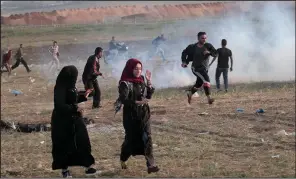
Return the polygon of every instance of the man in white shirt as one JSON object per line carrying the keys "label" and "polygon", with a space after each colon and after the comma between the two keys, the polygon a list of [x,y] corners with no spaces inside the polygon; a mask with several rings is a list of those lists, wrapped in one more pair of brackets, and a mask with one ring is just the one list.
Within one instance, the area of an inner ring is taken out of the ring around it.
{"label": "man in white shirt", "polygon": [[49,48],[49,52],[50,52],[53,58],[52,62],[50,66],[50,71],[51,71],[54,64],[56,64],[58,72],[60,68],[59,58],[58,60],[59,54],[59,46],[57,45],[57,41],[54,41],[53,44],[54,45]]}

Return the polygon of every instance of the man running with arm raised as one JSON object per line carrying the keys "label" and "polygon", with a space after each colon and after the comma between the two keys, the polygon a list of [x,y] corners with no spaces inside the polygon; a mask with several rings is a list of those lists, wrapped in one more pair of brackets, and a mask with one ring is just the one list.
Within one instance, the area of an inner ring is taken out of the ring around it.
{"label": "man running with arm raised", "polygon": [[199,32],[197,35],[198,41],[197,43],[191,44],[185,49],[183,50],[182,55],[182,68],[186,68],[188,64],[192,61],[192,65],[191,68],[193,73],[197,78],[195,85],[193,86],[187,94],[188,98],[188,102],[190,105],[192,97],[192,96],[198,89],[199,88],[203,86],[204,88],[205,93],[208,99],[208,103],[211,104],[215,101],[214,100],[210,95],[210,81],[208,73],[209,64],[209,60],[210,56],[214,57],[218,54],[217,53],[216,49],[214,48],[212,44],[206,42],[207,36],[205,32]]}

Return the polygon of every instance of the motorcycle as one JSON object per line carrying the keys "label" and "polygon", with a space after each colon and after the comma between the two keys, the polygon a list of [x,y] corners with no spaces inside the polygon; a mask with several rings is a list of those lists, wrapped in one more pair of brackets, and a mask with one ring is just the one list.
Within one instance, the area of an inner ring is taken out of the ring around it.
{"label": "motorcycle", "polygon": [[112,61],[123,60],[128,60],[128,51],[129,47],[123,42],[119,42],[121,43],[117,43],[117,49],[116,47],[117,53],[115,54],[113,54],[109,51],[111,50],[104,51],[103,55],[104,59],[104,61],[107,65],[108,63],[108,62]]}

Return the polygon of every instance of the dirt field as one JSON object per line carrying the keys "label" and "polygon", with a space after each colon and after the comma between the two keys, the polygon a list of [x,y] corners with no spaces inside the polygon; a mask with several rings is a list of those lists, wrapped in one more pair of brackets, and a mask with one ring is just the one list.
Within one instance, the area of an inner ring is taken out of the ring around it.
{"label": "dirt field", "polygon": [[[117,96],[116,89],[112,84],[102,85],[103,93],[103,108],[99,112],[91,109],[91,100],[85,104],[86,116],[95,120],[96,126],[89,129],[93,154],[96,160],[96,167],[102,172],[96,177],[295,177],[295,136],[283,135],[276,135],[279,131],[284,130],[289,133],[295,131],[295,82],[272,83],[243,84],[232,85],[229,93],[213,94],[216,100],[214,105],[208,106],[204,95],[194,99],[192,106],[187,106],[185,92],[181,89],[174,89],[158,90],[150,104],[152,112],[152,124],[155,159],[162,170],[158,174],[148,175],[145,169],[145,162],[143,157],[131,158],[128,163],[129,170],[120,170],[119,158],[120,146],[124,138],[122,123],[121,112],[113,118],[114,113],[112,105]],[[28,74],[21,68],[8,80],[5,73],[2,78],[1,89],[1,120],[28,123],[49,122],[53,106],[53,83],[48,83],[34,67],[32,74]],[[50,132],[46,132],[26,134],[6,131],[1,131],[1,177],[60,177],[59,171],[51,171],[51,143]],[[84,177],[82,168],[72,169],[73,177]],[[9,89],[19,89],[24,93],[16,96],[10,93]],[[263,108],[267,113],[258,115],[254,112],[259,108]],[[245,112],[237,113],[236,108],[243,108]],[[32,83],[28,77],[31,77],[36,80]],[[77,88],[82,88],[80,81]],[[209,115],[198,115],[203,112]]]}
{"label": "dirt field", "polygon": [[[144,157],[132,157],[128,162],[129,170],[121,170],[119,160],[120,148],[125,134],[122,125],[122,111],[114,117],[113,105],[118,95],[116,85],[118,81],[110,74],[112,70],[110,65],[101,64],[102,71],[105,75],[106,79],[99,78],[99,83],[102,90],[103,108],[99,110],[91,110],[92,100],[80,105],[85,107],[85,117],[95,120],[95,126],[89,129],[92,146],[92,152],[96,160],[96,168],[101,171],[96,177],[249,177],[295,177],[295,116],[295,81],[281,82],[269,82],[236,84],[232,82],[264,79],[262,73],[258,76],[252,72],[244,72],[244,61],[248,65],[248,61],[238,56],[234,60],[235,71],[229,74],[230,87],[228,93],[216,93],[213,84],[213,96],[216,100],[214,104],[210,106],[206,104],[206,98],[201,91],[198,97],[194,98],[191,106],[188,105],[185,90],[188,87],[164,89],[158,89],[150,103],[152,115],[152,127],[155,159],[161,170],[156,174],[147,175]],[[62,66],[72,64],[76,65],[79,71],[79,77],[77,83],[78,89],[83,89],[81,79],[82,69],[88,56],[92,54],[96,46],[101,46],[107,50],[110,38],[114,35],[118,41],[123,41],[127,43],[132,54],[145,53],[151,46],[151,40],[161,33],[168,37],[168,45],[169,62],[166,66],[160,65],[160,59],[148,63],[152,66],[159,76],[180,76],[178,69],[174,71],[175,66],[169,66],[174,60],[180,69],[181,50],[196,39],[196,34],[199,29],[203,29],[210,34],[208,40],[216,46],[220,45],[220,40],[212,37],[216,30],[203,22],[214,24],[216,21],[205,18],[201,20],[178,22],[166,21],[161,23],[141,24],[129,24],[64,26],[44,28],[24,27],[1,27],[1,47],[6,48],[8,44],[13,50],[13,55],[20,42],[24,44],[25,58],[33,71],[28,74],[22,65],[12,72],[12,76],[8,78],[6,72],[1,75],[1,119],[5,121],[18,122],[29,124],[44,123],[50,123],[51,114],[53,109],[53,90],[57,73],[49,75],[47,63],[51,60],[47,48],[52,44],[52,40],[57,40],[61,54],[60,58]],[[1,177],[60,177],[60,171],[52,171],[51,140],[50,132],[32,133],[28,134],[1,130]],[[72,169],[73,177],[85,177],[82,168]],[[170,83],[169,78],[163,80],[154,78],[154,83]],[[15,97],[10,90],[19,90],[23,93]],[[264,109],[266,113],[260,114],[254,113],[260,108]],[[210,72],[211,80],[215,69],[211,67]],[[236,67],[240,59],[242,70]],[[116,70],[120,69],[122,64],[115,64]],[[260,22],[241,22],[256,24],[262,26]],[[179,83],[180,79],[173,78],[174,82]],[[238,112],[237,108],[242,108],[244,112]],[[287,62],[284,55],[282,61]],[[267,76],[274,75],[268,72]],[[185,81],[182,75],[181,80]]]}

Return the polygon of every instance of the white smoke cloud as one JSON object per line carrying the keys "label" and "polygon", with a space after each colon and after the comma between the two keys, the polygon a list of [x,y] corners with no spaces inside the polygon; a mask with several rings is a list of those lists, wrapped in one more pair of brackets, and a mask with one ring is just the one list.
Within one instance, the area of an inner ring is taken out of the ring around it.
{"label": "white smoke cloud", "polygon": [[[194,84],[196,77],[191,73],[190,65],[185,69],[181,67],[181,52],[190,44],[196,42],[196,35],[199,31],[203,31],[207,32],[208,40],[216,49],[221,47],[221,39],[227,39],[227,47],[232,50],[234,61],[234,71],[229,73],[229,82],[243,82],[273,80],[291,80],[295,78],[295,2],[262,2],[263,8],[258,9],[258,2],[252,2],[249,5],[249,13],[231,15],[219,18],[202,18],[194,20],[183,20],[170,25],[164,25],[162,31],[168,39],[165,50],[165,55],[169,61],[168,63],[161,62],[161,58],[157,60],[148,61],[148,52],[151,47],[151,43],[147,43],[146,48],[142,51],[134,51],[135,55],[129,57],[136,57],[142,61],[144,67],[143,74],[147,68],[152,72],[153,83],[156,88],[179,87]],[[107,76],[119,80],[121,74],[126,62],[125,60],[120,61],[110,61],[108,66],[102,65],[102,71],[107,73]],[[216,61],[209,70],[210,79],[212,84],[215,84],[214,74],[215,76]],[[80,75],[86,62],[85,60],[78,65]],[[294,8],[286,8],[292,4]],[[243,3],[245,9],[247,3]]]}
{"label": "white smoke cloud", "polygon": [[[172,44],[167,44],[169,49],[166,53],[172,63],[160,65],[149,65],[148,61],[146,67],[154,72],[153,77],[154,85],[158,88],[173,87],[189,85],[193,84],[195,80],[190,68],[184,69],[180,66],[181,62],[181,53],[184,48],[191,43],[196,42],[196,35],[198,31],[206,31],[208,35],[208,41],[213,44],[216,49],[221,47],[221,39],[227,39],[228,43],[227,47],[232,50],[234,59],[234,71],[229,74],[230,82],[242,82],[272,80],[290,80],[295,79],[295,12],[294,8],[289,8],[280,2],[263,2],[263,8],[258,10],[258,2],[252,2],[248,15],[244,14],[227,17],[224,17],[218,20],[205,19],[201,20],[187,21],[178,22],[174,25],[165,27],[162,31],[166,36],[170,36],[178,43]],[[215,83],[214,75],[216,66],[216,61],[209,71],[211,82]],[[180,37],[191,32],[190,38]],[[142,56],[143,60],[146,57]]]}

